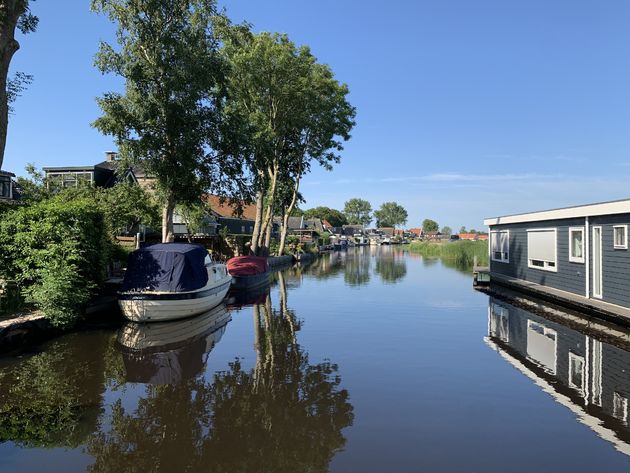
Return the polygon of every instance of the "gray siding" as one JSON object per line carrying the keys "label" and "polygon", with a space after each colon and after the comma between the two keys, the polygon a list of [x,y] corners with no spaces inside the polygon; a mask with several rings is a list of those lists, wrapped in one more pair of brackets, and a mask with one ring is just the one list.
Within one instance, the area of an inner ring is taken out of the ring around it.
{"label": "gray siding", "polygon": [[[630,307],[630,250],[615,249],[613,239],[613,225],[628,224],[630,229],[630,214],[622,214],[613,216],[591,217],[589,222],[591,226],[602,225],[602,251],[603,259],[602,263],[603,281],[603,289],[602,293],[604,301],[623,306]],[[591,276],[591,288],[592,286],[592,274]]]}
{"label": "gray siding", "polygon": [[[490,260],[490,267],[493,272],[551,287],[580,295],[585,295],[586,286],[585,277],[585,264],[569,262],[569,227],[584,226],[584,219],[568,219],[542,222],[524,223],[492,226],[490,230],[501,230],[506,229],[510,231],[509,255],[509,264]],[[548,271],[541,269],[528,267],[527,244],[527,230],[535,228],[557,228],[557,272]]]}

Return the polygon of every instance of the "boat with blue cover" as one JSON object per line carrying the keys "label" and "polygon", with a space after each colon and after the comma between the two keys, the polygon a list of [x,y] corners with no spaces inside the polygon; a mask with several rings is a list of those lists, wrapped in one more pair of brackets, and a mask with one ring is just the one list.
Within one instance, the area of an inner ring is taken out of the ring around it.
{"label": "boat with blue cover", "polygon": [[199,245],[179,243],[162,243],[136,250],[129,255],[127,268],[122,288],[119,294],[119,304],[125,317],[135,322],[157,322],[180,319],[206,312],[220,304],[229,290],[232,280],[224,264],[213,262],[209,257],[206,249]]}

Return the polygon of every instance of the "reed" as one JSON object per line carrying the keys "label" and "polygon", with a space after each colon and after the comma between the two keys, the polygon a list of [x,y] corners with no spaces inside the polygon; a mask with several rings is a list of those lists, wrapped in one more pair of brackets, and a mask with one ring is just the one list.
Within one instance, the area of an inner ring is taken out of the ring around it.
{"label": "reed", "polygon": [[408,245],[408,251],[427,257],[432,257],[445,259],[461,267],[468,267],[472,268],[476,256],[478,265],[488,265],[488,245],[487,241],[465,241],[443,242],[433,242],[423,241],[421,242],[413,242]]}

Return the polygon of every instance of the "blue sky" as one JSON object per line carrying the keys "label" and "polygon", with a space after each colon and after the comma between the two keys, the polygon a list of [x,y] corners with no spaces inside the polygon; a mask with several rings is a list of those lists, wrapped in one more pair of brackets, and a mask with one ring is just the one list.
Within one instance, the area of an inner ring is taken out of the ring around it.
{"label": "blue sky", "polygon": [[[376,2],[364,0],[282,0],[256,1],[221,1],[234,21],[249,20],[257,31],[284,31],[298,44],[308,44],[320,61],[331,65],[338,79],[350,85],[350,100],[357,108],[357,125],[339,163],[332,173],[314,169],[302,186],[308,207],[323,205],[339,208],[351,197],[363,197],[377,207],[384,201],[397,201],[409,211],[408,227],[416,226],[427,216],[444,225],[481,228],[483,217],[605,200],[630,197],[630,3],[626,1],[450,0]],[[15,56],[11,69],[34,74],[34,82],[15,105],[16,113],[11,118],[4,168],[20,174],[28,161],[41,166],[93,164],[101,160],[104,151],[114,148],[111,140],[89,126],[100,113],[93,99],[104,92],[122,87],[117,78],[101,76],[92,66],[99,39],[112,40],[113,26],[89,11],[89,1],[69,0],[61,9],[57,2],[38,0],[32,7],[41,20],[38,32],[21,38],[22,48]]]}

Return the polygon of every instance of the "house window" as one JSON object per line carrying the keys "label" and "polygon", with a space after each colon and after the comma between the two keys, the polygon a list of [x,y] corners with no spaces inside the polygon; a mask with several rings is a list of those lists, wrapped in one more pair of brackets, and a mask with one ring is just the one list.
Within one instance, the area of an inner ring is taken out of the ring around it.
{"label": "house window", "polygon": [[10,177],[0,176],[0,198],[6,199],[10,199],[12,195],[11,188],[11,179]]}
{"label": "house window", "polygon": [[614,247],[616,249],[628,249],[628,244],[627,225],[613,225]]}
{"label": "house window", "polygon": [[557,271],[556,242],[556,238],[557,234],[556,229],[534,229],[528,231],[528,267],[537,269],[556,272]]}
{"label": "house window", "polygon": [[584,250],[584,228],[582,227],[569,228],[569,261],[577,263],[585,263]]}
{"label": "house window", "polygon": [[574,354],[570,352],[569,355],[569,386],[576,389],[580,390],[582,392],[584,389],[585,381],[584,374],[585,362],[583,357]]}
{"label": "house window", "polygon": [[241,226],[241,233],[244,234],[245,234],[245,226]]}
{"label": "house window", "polygon": [[500,231],[491,231],[491,259],[494,261],[508,263],[509,261],[509,230],[504,230]]}

